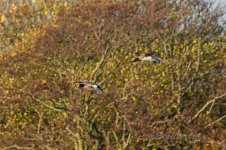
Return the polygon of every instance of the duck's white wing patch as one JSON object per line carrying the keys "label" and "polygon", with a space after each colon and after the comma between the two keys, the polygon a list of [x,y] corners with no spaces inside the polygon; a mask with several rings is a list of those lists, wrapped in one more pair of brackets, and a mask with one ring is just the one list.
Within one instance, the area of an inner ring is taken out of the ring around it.
{"label": "duck's white wing patch", "polygon": [[99,86],[95,84],[90,85],[94,88],[97,88]]}
{"label": "duck's white wing patch", "polygon": [[143,57],[142,60],[145,61],[153,61],[153,57],[151,56],[146,56],[148,57]]}

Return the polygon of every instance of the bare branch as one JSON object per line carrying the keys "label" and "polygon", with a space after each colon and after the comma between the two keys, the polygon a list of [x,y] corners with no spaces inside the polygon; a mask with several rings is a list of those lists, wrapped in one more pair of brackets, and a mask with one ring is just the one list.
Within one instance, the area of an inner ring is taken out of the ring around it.
{"label": "bare branch", "polygon": [[83,150],[84,148],[84,144],[80,135],[77,133],[72,132],[67,126],[66,129],[72,136],[73,134],[73,136],[75,139],[75,146],[76,148],[75,149]]}
{"label": "bare branch", "polygon": [[[92,72],[91,77],[92,80],[94,76],[97,71],[102,65],[104,61],[106,58],[107,54],[109,50],[109,48],[107,47],[103,55],[101,60],[100,61],[97,65]],[[95,77],[94,81],[94,83],[96,79]]]}
{"label": "bare branch", "polygon": [[195,114],[192,119],[189,120],[188,123],[192,122],[192,121],[198,117],[209,105],[210,104],[215,102],[215,101],[220,99],[226,96],[226,93],[225,93],[221,95],[217,97],[216,97],[213,99],[209,101]]}
{"label": "bare branch", "polygon": [[21,147],[15,144],[16,145],[9,146],[2,149],[3,150],[17,149],[20,150],[34,150],[34,148],[30,147]]}
{"label": "bare branch", "polygon": [[206,127],[209,127],[219,122],[225,118],[226,118],[226,115],[225,115],[221,117],[215,121],[207,125]]}
{"label": "bare branch", "polygon": [[153,126],[158,125],[159,127],[159,125],[167,123],[169,120],[165,120],[161,121],[157,121],[152,123],[151,126],[151,127],[155,127]]}
{"label": "bare branch", "polygon": [[63,109],[57,108],[50,105],[37,98],[33,97],[35,96],[30,95],[28,96],[32,97],[32,99],[40,103],[46,107],[55,111],[60,112],[65,112],[65,110]]}

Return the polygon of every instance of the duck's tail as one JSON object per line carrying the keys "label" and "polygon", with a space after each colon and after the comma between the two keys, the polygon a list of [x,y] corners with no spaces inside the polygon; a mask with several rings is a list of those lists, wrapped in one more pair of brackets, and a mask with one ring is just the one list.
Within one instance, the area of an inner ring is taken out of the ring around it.
{"label": "duck's tail", "polygon": [[154,58],[152,61],[152,62],[157,63],[163,62],[162,61],[162,59],[158,58]]}

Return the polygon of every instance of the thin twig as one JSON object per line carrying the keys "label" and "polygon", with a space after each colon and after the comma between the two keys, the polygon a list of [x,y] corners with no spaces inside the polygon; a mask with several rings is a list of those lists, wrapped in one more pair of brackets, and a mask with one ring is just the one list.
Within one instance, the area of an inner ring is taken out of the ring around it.
{"label": "thin twig", "polygon": [[151,127],[154,127],[156,125],[160,125],[168,122],[170,120],[164,120],[162,121],[157,121],[151,124]]}
{"label": "thin twig", "polygon": [[42,122],[43,118],[42,120],[43,113],[40,114],[42,115],[39,115],[38,130],[37,131],[38,135],[40,132],[40,130]]}
{"label": "thin twig", "polygon": [[16,145],[9,146],[1,149],[3,150],[16,149],[21,150],[19,149],[24,150],[34,150],[34,148],[30,147],[21,147],[15,144]]}
{"label": "thin twig", "polygon": [[84,145],[80,135],[77,133],[73,133],[67,126],[66,129],[72,136],[73,134],[73,137],[78,141],[75,141],[75,147],[78,147],[75,149],[83,150],[84,149]]}
{"label": "thin twig", "polygon": [[226,118],[226,115],[225,115],[221,117],[215,121],[211,123],[206,126],[207,127],[211,126],[217,123],[218,122],[219,122],[225,118]]}
{"label": "thin twig", "polygon": [[96,36],[97,40],[101,40],[100,39],[95,30],[94,31],[94,35]]}
{"label": "thin twig", "polygon": [[221,95],[217,97],[216,97],[213,99],[209,101],[195,114],[192,119],[189,120],[188,123],[192,122],[192,121],[198,117],[207,107],[208,105],[216,101],[217,100],[218,100],[226,96],[226,93],[225,93]]}
{"label": "thin twig", "polygon": [[44,102],[39,99],[32,96],[30,97],[34,98],[32,99],[40,103],[46,107],[55,111],[60,112],[65,112],[65,110],[53,107],[54,106],[48,105],[48,104]]}
{"label": "thin twig", "polygon": [[[94,76],[94,75],[97,71],[102,65],[104,61],[105,60],[109,50],[111,49],[107,47],[106,48],[104,54],[101,59],[99,63],[97,65],[92,72],[91,77],[92,80]],[[97,79],[94,79],[94,83],[95,81]]]}

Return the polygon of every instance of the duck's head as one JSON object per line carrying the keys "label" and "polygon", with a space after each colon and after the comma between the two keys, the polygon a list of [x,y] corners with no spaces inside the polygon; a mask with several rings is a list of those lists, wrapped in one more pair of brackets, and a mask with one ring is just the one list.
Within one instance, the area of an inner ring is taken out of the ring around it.
{"label": "duck's head", "polygon": [[136,62],[141,60],[139,58],[135,58],[130,62]]}

